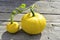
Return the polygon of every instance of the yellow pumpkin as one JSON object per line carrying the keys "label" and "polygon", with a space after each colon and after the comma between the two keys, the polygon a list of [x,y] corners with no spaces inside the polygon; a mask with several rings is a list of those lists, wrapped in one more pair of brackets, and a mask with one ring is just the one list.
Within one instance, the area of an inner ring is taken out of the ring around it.
{"label": "yellow pumpkin", "polygon": [[15,33],[19,31],[19,26],[17,22],[13,22],[12,25],[10,21],[8,24],[7,22],[7,27],[6,28],[9,33]]}
{"label": "yellow pumpkin", "polygon": [[27,33],[32,34],[38,34],[42,32],[46,26],[46,21],[45,17],[41,14],[35,12],[34,14],[36,16],[31,16],[33,15],[30,11],[29,13],[27,13],[24,15],[23,16],[21,22],[22,29]]}

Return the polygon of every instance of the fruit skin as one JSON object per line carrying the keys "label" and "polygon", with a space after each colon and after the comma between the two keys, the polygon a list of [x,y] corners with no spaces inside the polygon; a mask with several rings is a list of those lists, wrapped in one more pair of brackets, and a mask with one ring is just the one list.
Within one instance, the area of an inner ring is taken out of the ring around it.
{"label": "fruit skin", "polygon": [[27,33],[30,34],[38,34],[42,32],[46,26],[46,20],[44,16],[40,14],[35,12],[35,14],[34,12],[35,16],[31,16],[34,15],[30,12],[31,13],[25,13],[27,14],[23,15],[21,22],[22,29]]}
{"label": "fruit skin", "polygon": [[8,24],[7,22],[7,27],[6,28],[9,33],[15,33],[19,31],[19,26],[17,22],[13,22],[12,25],[10,21]]}

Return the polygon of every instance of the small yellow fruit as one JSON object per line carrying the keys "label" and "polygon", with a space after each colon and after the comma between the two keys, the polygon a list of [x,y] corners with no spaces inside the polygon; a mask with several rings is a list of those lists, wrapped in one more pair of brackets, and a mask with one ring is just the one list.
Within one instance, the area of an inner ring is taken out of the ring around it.
{"label": "small yellow fruit", "polygon": [[18,32],[19,28],[19,26],[17,22],[13,22],[12,25],[10,21],[8,24],[7,22],[7,27],[6,28],[9,33],[14,33]]}
{"label": "small yellow fruit", "polygon": [[46,25],[46,20],[44,16],[40,14],[35,12],[34,15],[36,16],[32,16],[33,14],[32,13],[28,13],[23,16],[21,22],[22,29],[26,32],[30,34],[37,34],[41,33],[44,29]]}

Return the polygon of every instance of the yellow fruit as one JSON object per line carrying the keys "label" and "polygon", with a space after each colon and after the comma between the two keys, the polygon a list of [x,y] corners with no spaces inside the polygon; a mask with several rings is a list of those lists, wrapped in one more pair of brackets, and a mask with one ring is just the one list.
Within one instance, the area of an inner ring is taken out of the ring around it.
{"label": "yellow fruit", "polygon": [[19,28],[19,26],[17,22],[13,22],[12,25],[10,21],[8,24],[7,22],[7,27],[6,28],[9,33],[14,33],[18,32]]}
{"label": "yellow fruit", "polygon": [[46,26],[46,20],[44,16],[40,14],[35,12],[34,15],[36,16],[32,16],[33,14],[31,12],[26,14],[22,17],[21,24],[22,28],[26,33],[33,34],[38,34],[42,32]]}

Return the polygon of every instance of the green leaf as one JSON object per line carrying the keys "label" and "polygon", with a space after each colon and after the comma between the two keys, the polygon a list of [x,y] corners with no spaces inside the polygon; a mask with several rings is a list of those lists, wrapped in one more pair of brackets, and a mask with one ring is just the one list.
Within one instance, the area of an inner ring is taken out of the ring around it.
{"label": "green leaf", "polygon": [[19,7],[20,8],[26,8],[26,4],[22,3]]}

